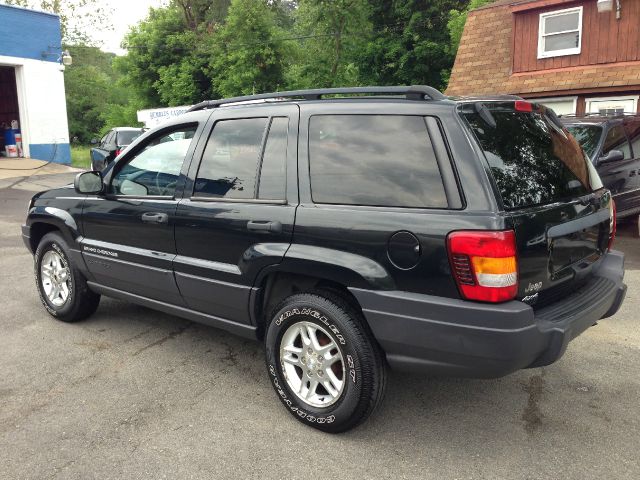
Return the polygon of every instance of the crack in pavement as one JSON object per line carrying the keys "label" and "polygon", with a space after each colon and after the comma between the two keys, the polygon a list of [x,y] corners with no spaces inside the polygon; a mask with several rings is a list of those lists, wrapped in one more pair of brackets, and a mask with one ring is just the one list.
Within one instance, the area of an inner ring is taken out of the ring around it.
{"label": "crack in pavement", "polygon": [[158,340],[151,343],[141,348],[133,353],[132,356],[136,356],[150,348],[160,345],[171,339],[175,338],[183,333],[194,325],[193,323],[190,323],[178,329],[171,332]]}

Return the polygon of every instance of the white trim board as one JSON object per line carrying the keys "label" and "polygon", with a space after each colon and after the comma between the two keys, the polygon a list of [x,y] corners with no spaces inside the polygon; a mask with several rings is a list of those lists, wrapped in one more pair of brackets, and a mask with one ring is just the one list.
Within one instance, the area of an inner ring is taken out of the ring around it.
{"label": "white trim board", "polygon": [[591,103],[608,102],[613,102],[611,103],[620,102],[620,103],[627,102],[633,102],[632,110],[625,110],[625,112],[633,113],[637,113],[638,102],[640,95],[625,95],[621,96],[595,97],[585,98],[585,112],[589,113],[593,112],[597,114],[598,110],[591,111]]}
{"label": "white trim board", "polygon": [[572,101],[572,112],[569,113],[575,114],[577,109],[577,102],[578,96],[565,96],[563,97],[557,97],[535,98],[528,98],[527,101],[536,103],[540,103],[551,106],[552,109],[554,103],[567,102]]}

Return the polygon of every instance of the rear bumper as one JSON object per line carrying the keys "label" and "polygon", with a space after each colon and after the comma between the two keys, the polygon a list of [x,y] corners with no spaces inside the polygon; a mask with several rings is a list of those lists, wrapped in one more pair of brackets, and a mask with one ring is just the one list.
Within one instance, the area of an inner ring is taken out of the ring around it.
{"label": "rear bumper", "polygon": [[620,252],[610,252],[605,257],[594,279],[588,284],[561,301],[535,311],[529,305],[516,301],[499,304],[483,304],[460,300],[404,292],[352,289],[375,336],[385,352],[389,364],[393,369],[420,371],[444,375],[475,377],[499,377],[523,368],[547,365],[556,361],[563,355],[569,342],[599,320],[611,316],[617,312],[625,296],[627,286],[623,283],[624,267],[624,255]]}

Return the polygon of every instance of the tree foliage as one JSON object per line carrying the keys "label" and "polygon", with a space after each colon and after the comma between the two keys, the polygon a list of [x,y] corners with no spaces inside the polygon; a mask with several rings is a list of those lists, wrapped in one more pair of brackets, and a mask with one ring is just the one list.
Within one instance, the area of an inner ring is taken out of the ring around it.
{"label": "tree foliage", "polygon": [[367,66],[365,72],[369,84],[427,84],[441,89],[445,87],[455,54],[450,51],[447,27],[448,13],[451,9],[460,8],[466,4],[468,0],[412,0],[404,1],[380,0],[375,2],[374,19],[374,27],[377,33],[374,39],[362,54],[362,63]]}
{"label": "tree foliage", "polygon": [[371,6],[366,0],[301,0],[294,15],[296,40],[301,39],[297,54],[288,75],[289,84],[297,88],[311,88],[356,85],[360,83],[358,59],[359,52],[366,46],[371,37],[372,27],[370,20]]}
{"label": "tree foliage", "polygon": [[[118,61],[118,67],[146,106],[162,106],[195,103],[204,99],[266,91],[282,88],[310,88],[360,85],[427,84],[444,89],[455,57],[454,31],[466,17],[470,0],[286,0],[174,0],[166,7],[153,10],[148,18],[132,30],[125,41],[128,55]],[[487,0],[471,0],[474,5]]]}
{"label": "tree foliage", "polygon": [[253,0],[232,0],[226,21],[214,38],[209,71],[216,91],[223,96],[234,96],[279,89],[283,84],[284,60],[286,55],[282,42],[277,39],[283,35],[277,26],[275,14],[265,2]]}
{"label": "tree foliage", "polygon": [[73,67],[65,68],[65,85],[67,100],[67,111],[69,122],[70,138],[75,139],[81,143],[88,143],[90,139],[97,136],[105,130],[113,126],[137,125],[136,114],[137,106],[132,100],[127,89],[122,85],[120,77],[114,70],[112,66],[115,54],[101,52],[97,47],[77,46],[67,46],[74,59]]}
{"label": "tree foliage", "polygon": [[[132,28],[122,43],[128,54],[116,58],[88,48],[88,59],[79,46],[73,50],[74,65],[65,72],[71,133],[84,141],[111,126],[134,124],[136,109],[193,104],[206,99],[287,89],[366,85],[428,84],[440,89],[445,89],[468,11],[492,0],[170,0],[166,6],[150,9],[148,16]],[[103,14],[99,0],[3,0],[7,3],[44,8],[62,14],[66,38],[72,38],[71,25],[84,25],[73,17],[93,4],[96,15],[86,17],[89,25]],[[79,31],[80,44],[86,45],[88,39]]]}
{"label": "tree foliage", "polygon": [[[176,8],[151,9],[147,19],[131,29],[123,44],[128,51],[128,55],[116,59],[116,68],[125,75],[125,80],[130,89],[142,99],[144,106],[172,105],[170,89],[172,85],[184,87],[175,81],[172,74],[180,71],[182,62],[194,59],[193,51],[196,47],[196,33],[188,28],[183,14]],[[195,91],[208,92],[208,85],[201,86],[197,77],[192,73],[187,93],[180,91],[181,99],[189,101],[188,95]]]}

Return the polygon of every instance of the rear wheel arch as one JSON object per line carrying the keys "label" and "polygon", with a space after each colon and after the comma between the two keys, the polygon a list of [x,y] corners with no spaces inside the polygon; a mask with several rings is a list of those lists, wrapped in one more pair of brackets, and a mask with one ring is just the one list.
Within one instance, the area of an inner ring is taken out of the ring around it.
{"label": "rear wheel arch", "polygon": [[362,309],[356,298],[349,290],[346,285],[331,279],[310,275],[280,271],[270,273],[263,278],[259,285],[259,295],[254,305],[254,317],[258,326],[257,333],[259,339],[263,338],[273,310],[286,298],[298,293],[313,292],[337,297],[344,301],[361,313]]}

